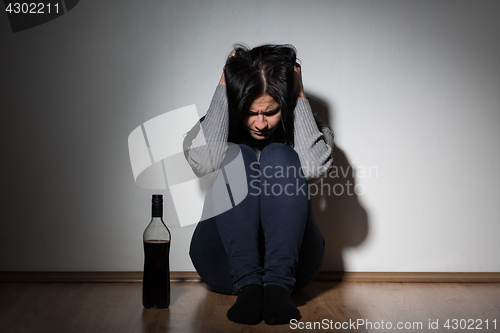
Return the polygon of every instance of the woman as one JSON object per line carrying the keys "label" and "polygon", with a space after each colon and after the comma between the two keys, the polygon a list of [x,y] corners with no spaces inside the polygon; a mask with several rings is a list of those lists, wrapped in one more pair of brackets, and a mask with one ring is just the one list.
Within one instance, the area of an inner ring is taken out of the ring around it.
{"label": "woman", "polygon": [[[307,183],[316,181],[324,177],[332,162],[333,133],[313,115],[303,90],[300,66],[296,62],[296,51],[291,45],[265,45],[250,49],[238,45],[228,58],[211,104],[201,124],[207,149],[197,149],[204,141],[197,136],[186,156],[194,171],[200,176],[214,172],[241,152],[244,162],[249,192],[243,201],[230,210],[198,224],[191,242],[190,255],[194,265],[203,280],[215,291],[238,295],[236,303],[227,311],[227,318],[237,323],[257,324],[264,319],[267,324],[286,324],[292,319],[300,319],[300,313],[290,298],[291,292],[302,288],[312,281],[321,268],[324,256],[324,241],[313,217]],[[228,147],[228,143],[238,144]]]}

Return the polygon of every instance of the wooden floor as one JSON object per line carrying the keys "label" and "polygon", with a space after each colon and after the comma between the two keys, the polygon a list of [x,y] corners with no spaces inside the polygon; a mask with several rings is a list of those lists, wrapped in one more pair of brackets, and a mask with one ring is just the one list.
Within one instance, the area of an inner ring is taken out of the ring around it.
{"label": "wooden floor", "polygon": [[[203,282],[172,283],[171,307],[164,310],[146,310],[141,306],[142,284],[138,283],[0,283],[0,333],[24,333],[44,332],[51,333],[93,333],[114,332],[118,333],[165,332],[292,332],[300,331],[315,332],[451,332],[459,331],[500,332],[500,283],[343,283],[315,282],[292,297],[302,313],[301,326],[295,325],[269,326],[264,323],[255,326],[239,325],[226,320],[225,313],[235,300],[235,296],[222,295],[207,291]],[[429,329],[429,324],[437,321],[438,329]],[[449,330],[444,326],[449,319]],[[403,329],[396,329],[399,322]],[[387,329],[388,324],[392,324],[392,329]],[[345,329],[338,328],[343,324]],[[314,322],[318,322],[314,330]]]}

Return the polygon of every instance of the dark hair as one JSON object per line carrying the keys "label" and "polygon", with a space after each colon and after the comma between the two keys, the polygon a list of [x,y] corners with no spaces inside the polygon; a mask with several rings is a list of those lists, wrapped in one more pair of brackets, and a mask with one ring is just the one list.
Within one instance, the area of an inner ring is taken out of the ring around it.
{"label": "dark hair", "polygon": [[281,112],[281,124],[272,135],[272,141],[286,144],[293,147],[294,137],[294,110],[296,103],[294,96],[294,67],[296,60],[296,49],[291,45],[263,45],[250,49],[241,45],[234,45],[234,55],[227,60],[224,71],[228,99],[229,119],[229,134],[228,141],[234,143],[244,143],[250,140],[250,135],[244,125],[243,121],[246,110],[253,101],[264,94],[268,94],[279,104]]}

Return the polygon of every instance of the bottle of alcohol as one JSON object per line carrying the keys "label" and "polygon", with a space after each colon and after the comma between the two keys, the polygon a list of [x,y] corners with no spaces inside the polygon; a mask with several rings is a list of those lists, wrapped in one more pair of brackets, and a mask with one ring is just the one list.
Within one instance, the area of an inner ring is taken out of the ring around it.
{"label": "bottle of alcohol", "polygon": [[156,309],[168,308],[170,303],[170,285],[169,262],[169,254],[171,234],[163,221],[163,196],[156,194],[152,196],[152,219],[143,234],[144,250],[145,255],[143,281],[143,305],[145,308]]}

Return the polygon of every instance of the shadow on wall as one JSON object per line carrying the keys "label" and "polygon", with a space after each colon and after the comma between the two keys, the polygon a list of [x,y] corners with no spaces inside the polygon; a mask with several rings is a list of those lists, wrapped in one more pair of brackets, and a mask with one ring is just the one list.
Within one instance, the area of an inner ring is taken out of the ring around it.
{"label": "shadow on wall", "polygon": [[[333,156],[334,168],[324,180],[311,187],[311,196],[317,191],[318,195],[312,196],[314,214],[317,224],[323,235],[326,244],[325,259],[322,271],[345,272],[345,267],[341,252],[347,247],[354,247],[359,245],[365,240],[368,233],[368,214],[361,204],[355,191],[355,180],[353,168],[349,163],[345,153],[335,144]],[[332,124],[331,113],[326,103],[320,99],[307,93],[312,110],[327,124]]]}

